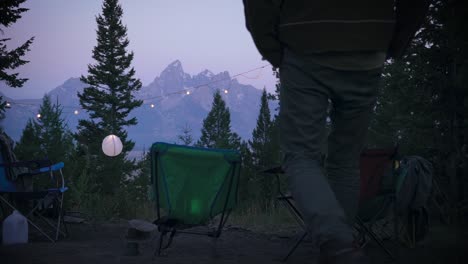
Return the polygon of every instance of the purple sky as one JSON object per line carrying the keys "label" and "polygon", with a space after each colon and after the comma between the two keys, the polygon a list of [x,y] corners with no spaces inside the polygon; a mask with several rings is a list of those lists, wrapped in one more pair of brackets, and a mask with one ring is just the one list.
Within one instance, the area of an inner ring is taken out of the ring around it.
{"label": "purple sky", "polygon": [[[129,50],[133,50],[135,54],[133,62],[137,75],[145,85],[149,84],[167,65],[177,59],[181,61],[185,71],[192,75],[208,69],[215,73],[227,70],[233,75],[267,64],[259,55],[248,32],[245,28],[242,0],[205,0],[201,1],[185,0],[119,0],[124,10],[123,23],[127,26],[130,43]],[[94,0],[67,1],[61,0],[29,0],[22,6],[30,8],[17,23],[6,29],[0,37],[13,38],[7,43],[10,48],[16,47],[34,35],[36,40],[25,58],[31,62],[17,70],[22,76],[30,79],[23,88],[13,89],[0,84],[0,91],[6,95],[15,99],[28,98],[39,98],[71,77],[78,77],[82,74],[86,74],[88,63],[92,63],[91,52],[96,43],[96,28],[95,16],[101,12],[102,1]],[[275,79],[272,75],[271,66],[246,75],[251,78],[238,77],[239,82],[253,85],[258,88],[265,86],[270,91],[274,90]]]}

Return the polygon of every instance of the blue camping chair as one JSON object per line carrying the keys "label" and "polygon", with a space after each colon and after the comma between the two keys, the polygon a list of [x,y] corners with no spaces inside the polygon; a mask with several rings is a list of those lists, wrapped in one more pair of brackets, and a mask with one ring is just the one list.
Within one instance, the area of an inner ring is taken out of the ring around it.
{"label": "blue camping chair", "polygon": [[[11,149],[5,142],[0,142],[0,206],[4,216],[6,211],[3,205],[5,205],[12,210],[19,210],[27,219],[29,224],[36,229],[49,240],[52,242],[58,241],[60,235],[66,237],[68,234],[63,217],[63,208],[64,194],[68,189],[65,185],[62,169],[65,166],[63,162],[53,164],[48,160],[22,161],[16,161],[12,154]],[[32,179],[35,177],[49,176],[53,187],[36,191],[32,189]],[[53,221],[45,217],[45,213],[52,211],[57,220]],[[26,209],[22,207],[30,207]]]}

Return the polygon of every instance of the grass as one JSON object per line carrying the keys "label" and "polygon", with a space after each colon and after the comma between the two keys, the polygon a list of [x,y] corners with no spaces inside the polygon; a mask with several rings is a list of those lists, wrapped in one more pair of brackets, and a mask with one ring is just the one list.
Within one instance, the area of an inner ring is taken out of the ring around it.
{"label": "grass", "polygon": [[[280,233],[298,229],[298,225],[290,214],[287,209],[277,204],[273,203],[265,209],[260,206],[258,202],[244,202],[238,205],[231,214],[226,225],[240,228],[262,233]],[[101,196],[99,195],[82,204],[81,208],[74,208],[69,211],[78,211],[84,213],[94,220],[101,221],[108,221],[130,219],[140,219],[152,222],[157,218],[154,202],[146,201],[142,202],[134,201],[120,197]]]}
{"label": "grass", "polygon": [[274,204],[266,209],[261,209],[255,202],[238,208],[232,214],[229,220],[229,224],[235,226],[262,233],[280,233],[298,229],[298,225],[289,212],[284,207]]}

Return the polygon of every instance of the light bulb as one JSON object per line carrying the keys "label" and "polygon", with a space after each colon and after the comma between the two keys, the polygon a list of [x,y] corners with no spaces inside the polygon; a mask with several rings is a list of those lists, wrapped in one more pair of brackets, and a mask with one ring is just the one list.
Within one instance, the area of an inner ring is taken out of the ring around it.
{"label": "light bulb", "polygon": [[74,112],[75,115],[78,115],[79,113],[78,109],[77,111],[76,109]]}
{"label": "light bulb", "polygon": [[39,113],[35,116],[39,119],[41,118],[41,114]]}
{"label": "light bulb", "polygon": [[150,107],[153,108],[156,106],[153,104],[151,104]]}

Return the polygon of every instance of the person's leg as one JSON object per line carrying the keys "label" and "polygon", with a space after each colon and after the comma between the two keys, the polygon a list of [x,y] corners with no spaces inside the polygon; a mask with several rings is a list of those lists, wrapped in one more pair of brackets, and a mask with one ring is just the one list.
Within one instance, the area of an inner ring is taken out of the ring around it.
{"label": "person's leg", "polygon": [[281,89],[280,94],[280,127],[281,149],[285,157],[283,165],[289,181],[291,192],[299,209],[303,215],[312,239],[319,245],[326,241],[337,240],[352,244],[352,230],[346,222],[345,214],[337,200],[324,174],[323,169],[320,165],[320,153],[322,134],[325,125],[329,94],[329,89],[321,80],[332,76],[334,71],[316,64],[306,62],[303,58],[286,51],[283,60],[280,70]]}
{"label": "person's leg", "polygon": [[337,78],[331,83],[333,107],[331,115],[332,123],[332,127],[331,132],[328,138],[328,155],[326,163],[326,169],[328,174],[328,178],[338,200],[345,211],[350,221],[354,221],[358,208],[360,186],[359,159],[366,137],[378,87],[381,79],[381,69],[369,71],[357,71],[339,72],[340,78]]}

